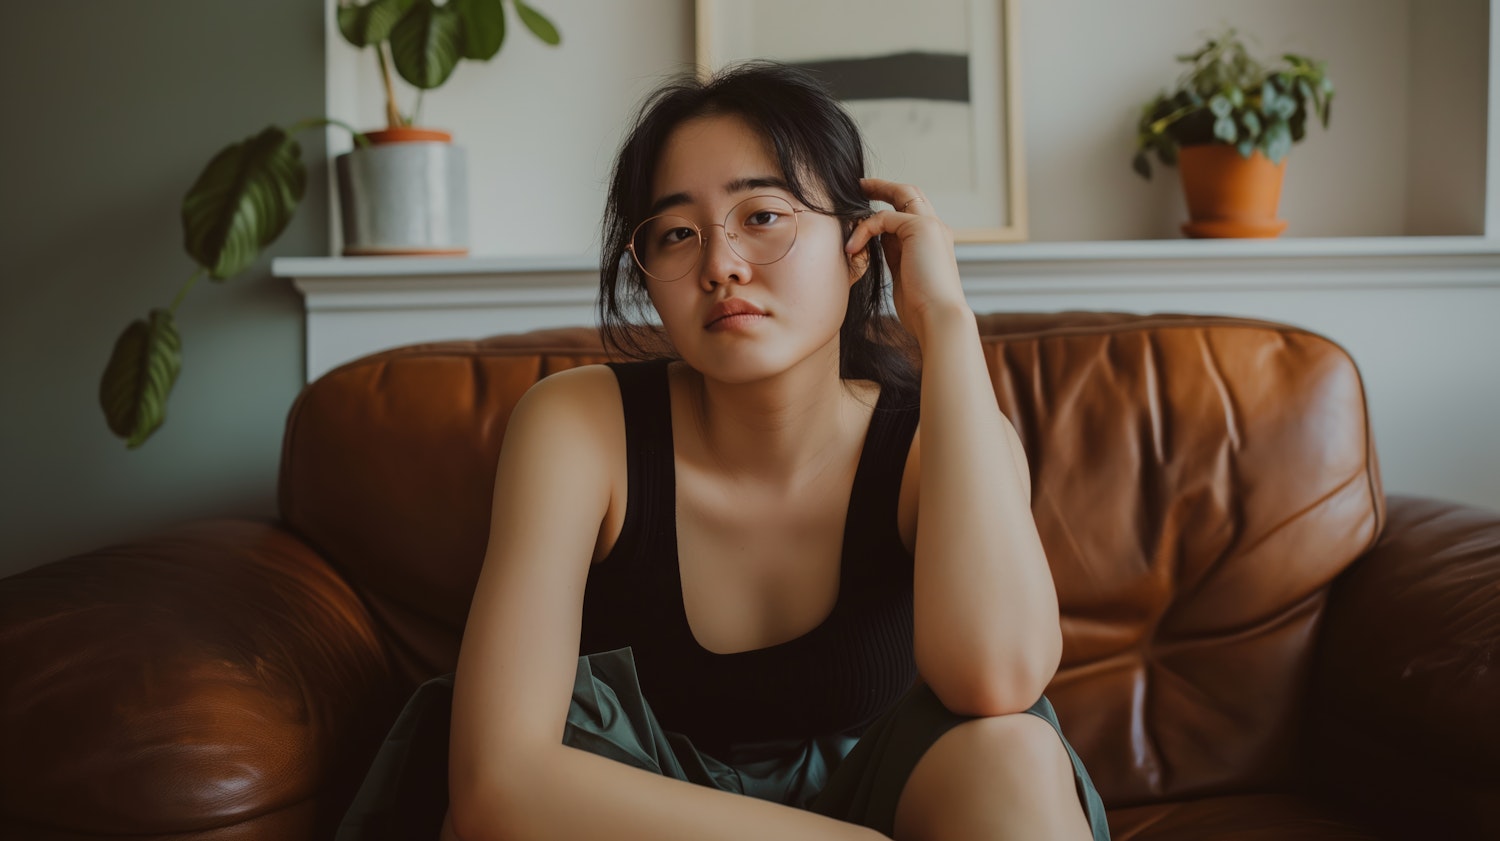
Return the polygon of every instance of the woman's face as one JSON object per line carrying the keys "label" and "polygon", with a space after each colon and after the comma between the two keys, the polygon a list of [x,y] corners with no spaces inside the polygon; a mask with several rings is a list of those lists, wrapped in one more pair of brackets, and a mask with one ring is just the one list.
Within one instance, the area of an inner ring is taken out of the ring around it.
{"label": "woman's face", "polygon": [[[846,313],[849,289],[858,276],[843,250],[842,225],[837,218],[810,211],[796,214],[796,242],[781,260],[763,265],[752,264],[729,247],[722,224],[730,210],[748,197],[769,195],[784,198],[795,210],[807,208],[788,189],[769,143],[739,116],[723,115],[696,118],[675,128],[662,151],[653,186],[651,214],[670,213],[690,220],[702,230],[706,241],[698,261],[682,278],[668,283],[646,277],[648,294],[677,352],[693,368],[712,379],[739,384],[774,376],[816,356],[828,357],[837,371],[838,334]],[[735,307],[750,310],[748,314],[720,317]]]}

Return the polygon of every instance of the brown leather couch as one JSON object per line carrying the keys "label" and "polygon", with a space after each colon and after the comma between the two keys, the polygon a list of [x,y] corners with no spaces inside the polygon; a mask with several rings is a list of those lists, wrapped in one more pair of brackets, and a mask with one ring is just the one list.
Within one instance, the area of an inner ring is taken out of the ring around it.
{"label": "brown leather couch", "polygon": [[[1034,477],[1034,510],[1059,589],[1067,648],[1049,697],[1105,799],[1115,839],[1500,839],[1500,513],[1382,493],[1360,375],[1340,347],[1295,327],[1228,318],[1072,313],[981,317],[998,398],[1026,444]],[[395,349],[342,366],[305,389],[289,415],[280,474],[280,518],[202,522],[33,569],[0,582],[0,833],[5,838],[326,839],[406,695],[423,679],[452,669],[485,542],[494,466],[509,410],[538,377],[603,358],[594,330],[574,329]]]}

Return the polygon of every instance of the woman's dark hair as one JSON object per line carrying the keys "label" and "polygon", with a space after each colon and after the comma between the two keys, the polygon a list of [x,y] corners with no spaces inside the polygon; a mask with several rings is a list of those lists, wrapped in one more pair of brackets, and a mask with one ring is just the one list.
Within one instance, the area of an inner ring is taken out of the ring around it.
{"label": "woman's dark hair", "polygon": [[[706,80],[683,75],[659,87],[645,101],[617,157],[604,215],[599,305],[601,332],[608,347],[627,357],[646,358],[663,355],[659,334],[640,320],[650,307],[643,276],[625,249],[637,224],[647,216],[659,157],[671,133],[683,123],[702,116],[735,115],[745,120],[768,141],[793,195],[814,210],[839,218],[846,239],[859,221],[872,213],[859,181],[864,174],[864,149],[858,128],[832,95],[806,71],[765,60],[735,65]],[[913,388],[917,380],[909,338],[888,311],[883,252],[874,238],[865,250],[868,261],[864,274],[851,286],[846,317],[840,331],[840,377],[873,380],[885,387]],[[829,204],[823,207],[809,198],[808,179]]]}

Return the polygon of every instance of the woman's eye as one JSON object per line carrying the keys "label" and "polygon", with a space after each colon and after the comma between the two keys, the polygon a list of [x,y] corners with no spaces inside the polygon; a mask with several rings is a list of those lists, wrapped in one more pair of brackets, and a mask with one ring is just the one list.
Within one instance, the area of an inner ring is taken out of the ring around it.
{"label": "woman's eye", "polygon": [[683,227],[679,227],[666,230],[661,236],[660,241],[662,245],[673,245],[678,244],[693,238],[695,235],[691,229]]}
{"label": "woman's eye", "polygon": [[782,214],[773,210],[761,210],[753,213],[746,219],[746,226],[765,226],[773,224],[780,219]]}

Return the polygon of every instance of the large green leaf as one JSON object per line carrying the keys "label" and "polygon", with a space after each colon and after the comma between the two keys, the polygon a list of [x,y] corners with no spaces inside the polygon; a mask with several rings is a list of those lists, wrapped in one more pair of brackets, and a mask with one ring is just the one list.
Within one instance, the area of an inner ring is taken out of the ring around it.
{"label": "large green leaf", "polygon": [[1214,137],[1225,144],[1232,144],[1236,142],[1238,138],[1238,127],[1232,117],[1228,116],[1218,118],[1214,122]]}
{"label": "large green leaf", "polygon": [[1246,110],[1240,114],[1241,122],[1250,138],[1255,138],[1260,135],[1262,124],[1259,117],[1255,111],[1251,110]]}
{"label": "large green leaf", "polygon": [[1134,171],[1143,177],[1149,180],[1151,177],[1151,169],[1147,154],[1143,151],[1138,151],[1133,158],[1132,163],[1132,167]]}
{"label": "large green leaf", "polygon": [[392,29],[411,7],[415,0],[373,0],[365,5],[341,5],[337,11],[337,21],[341,34],[352,45],[361,48],[387,40]]}
{"label": "large green leaf", "polygon": [[560,44],[560,35],[554,24],[546,17],[532,8],[522,0],[513,0],[518,15],[523,23],[537,38],[550,45],[554,46]]}
{"label": "large green leaf", "polygon": [[463,58],[484,61],[493,58],[499,51],[503,43],[506,28],[504,11],[500,0],[451,0],[450,4],[454,7],[462,22],[463,40]]}
{"label": "large green leaf", "polygon": [[1274,118],[1277,114],[1279,97],[1276,88],[1269,79],[1262,85],[1261,102],[1260,109],[1263,115],[1269,118]]}
{"label": "large green leaf", "polygon": [[100,384],[99,399],[111,431],[126,442],[128,448],[136,449],[164,422],[167,399],[181,368],[181,343],[169,310],[153,309],[148,320],[136,320],[126,328],[117,341]]}
{"label": "large green leaf", "polygon": [[273,242],[288,225],[305,190],[306,176],[298,143],[279,128],[272,125],[256,136],[221,150],[206,167],[183,199],[182,216],[186,251],[217,280],[228,279],[255,261],[261,249]]}
{"label": "large green leaf", "polygon": [[1285,121],[1276,121],[1268,125],[1262,139],[1262,148],[1268,158],[1274,163],[1280,163],[1290,150],[1293,143],[1289,126]]}
{"label": "large green leaf", "polygon": [[390,41],[393,59],[398,72],[405,80],[420,89],[432,89],[441,86],[453,72],[463,52],[463,22],[453,5],[436,6],[429,0],[417,0],[416,4],[392,31]]}

